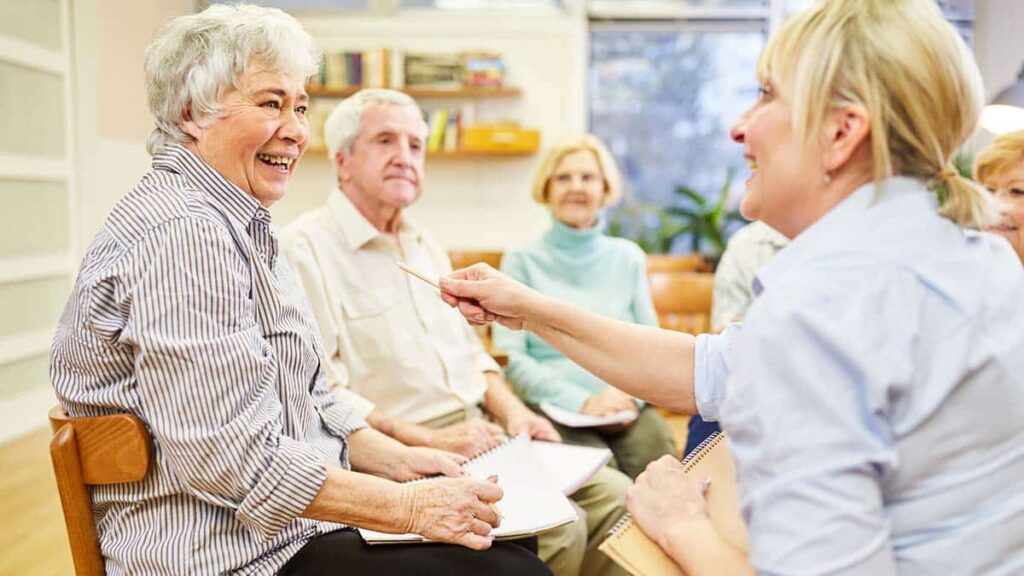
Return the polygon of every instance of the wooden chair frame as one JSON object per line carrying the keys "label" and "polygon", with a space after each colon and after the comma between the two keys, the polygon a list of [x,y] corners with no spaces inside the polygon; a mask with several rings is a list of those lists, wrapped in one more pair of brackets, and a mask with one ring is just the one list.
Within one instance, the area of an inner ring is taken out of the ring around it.
{"label": "wooden chair frame", "polygon": [[76,574],[80,576],[98,576],[106,573],[95,525],[91,499],[87,486],[141,481],[147,475],[152,450],[149,435],[142,421],[134,415],[120,414],[86,418],[68,418],[59,405],[50,410],[49,419],[54,435],[50,444],[50,453],[62,506]]}

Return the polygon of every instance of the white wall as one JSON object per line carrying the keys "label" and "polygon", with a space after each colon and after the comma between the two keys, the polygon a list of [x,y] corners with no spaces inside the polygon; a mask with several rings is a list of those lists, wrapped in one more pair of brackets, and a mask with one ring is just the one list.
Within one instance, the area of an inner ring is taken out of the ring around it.
{"label": "white wall", "polygon": [[991,99],[1016,80],[1024,65],[1024,0],[978,0],[975,26],[974,47],[977,58],[985,83],[987,98]]}
{"label": "white wall", "polygon": [[[509,72],[509,84],[521,88],[523,95],[516,99],[478,99],[480,120],[511,119],[541,130],[542,150],[568,134],[586,129],[585,71],[587,62],[586,23],[582,16],[550,12],[531,14],[442,14],[418,11],[392,18],[344,17],[299,17],[325,50],[354,50],[383,47],[422,52],[448,52],[484,49],[502,54]],[[409,213],[447,248],[499,249],[540,235],[549,225],[547,210],[528,199],[532,173],[541,156],[523,158],[435,159],[427,161],[425,192]],[[334,178],[329,162],[320,154],[303,159],[287,197],[274,210],[277,223],[284,223],[303,210],[319,205],[332,189]],[[444,101],[433,101],[426,104],[445,105]]]}

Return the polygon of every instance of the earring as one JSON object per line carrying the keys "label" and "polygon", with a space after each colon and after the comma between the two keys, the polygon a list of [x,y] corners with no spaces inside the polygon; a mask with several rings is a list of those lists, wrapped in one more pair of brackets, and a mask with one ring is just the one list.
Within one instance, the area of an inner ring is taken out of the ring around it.
{"label": "earring", "polygon": [[832,180],[832,178],[831,174],[827,171],[825,171],[823,175],[823,180],[825,184],[830,184]]}

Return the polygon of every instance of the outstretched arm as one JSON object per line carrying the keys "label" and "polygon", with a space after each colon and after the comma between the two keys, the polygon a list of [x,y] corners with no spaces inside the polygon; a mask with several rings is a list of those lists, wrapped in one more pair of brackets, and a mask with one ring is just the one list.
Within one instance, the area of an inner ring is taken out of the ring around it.
{"label": "outstretched arm", "polygon": [[606,382],[631,395],[678,412],[696,414],[694,395],[694,337],[687,334],[632,324],[605,317],[556,299],[538,293],[484,264],[478,264],[441,279],[442,297],[451,305],[458,308],[470,322],[477,324],[495,321],[509,328],[530,330],[578,364]]}

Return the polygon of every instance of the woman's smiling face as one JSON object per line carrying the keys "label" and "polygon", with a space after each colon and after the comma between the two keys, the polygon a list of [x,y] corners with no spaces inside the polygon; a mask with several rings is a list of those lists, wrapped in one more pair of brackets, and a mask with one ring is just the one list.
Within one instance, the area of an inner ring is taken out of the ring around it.
{"label": "woman's smiling face", "polygon": [[982,184],[1003,204],[1002,217],[998,225],[986,230],[1001,235],[1009,241],[1020,258],[1024,262],[1024,244],[1022,236],[1022,226],[1024,226],[1024,158],[1016,166],[989,176]]}

